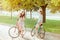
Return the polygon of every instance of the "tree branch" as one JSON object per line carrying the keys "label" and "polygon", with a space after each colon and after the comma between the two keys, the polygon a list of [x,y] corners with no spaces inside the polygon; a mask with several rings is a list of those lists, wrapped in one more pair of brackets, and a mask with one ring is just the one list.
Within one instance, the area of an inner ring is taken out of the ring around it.
{"label": "tree branch", "polygon": [[41,7],[47,7],[48,4],[44,4],[46,5],[40,6]]}
{"label": "tree branch", "polygon": [[41,8],[45,6],[40,6]]}
{"label": "tree branch", "polygon": [[45,6],[46,8],[48,4],[45,4]]}

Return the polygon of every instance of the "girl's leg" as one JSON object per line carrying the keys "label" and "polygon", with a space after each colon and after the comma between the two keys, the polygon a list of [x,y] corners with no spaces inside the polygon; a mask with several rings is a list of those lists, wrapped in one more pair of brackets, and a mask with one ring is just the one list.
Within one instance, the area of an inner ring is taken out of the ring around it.
{"label": "girl's leg", "polygon": [[24,34],[24,30],[21,31],[21,35],[23,38]]}
{"label": "girl's leg", "polygon": [[23,29],[20,25],[19,30],[19,31],[22,37],[24,36],[23,32],[25,31]]}
{"label": "girl's leg", "polygon": [[37,24],[36,23],[35,29],[38,30],[39,25]]}
{"label": "girl's leg", "polygon": [[21,33],[21,27],[19,23],[17,23],[16,26],[18,29],[19,33]]}
{"label": "girl's leg", "polygon": [[24,24],[23,22],[21,34],[23,38],[25,30]]}
{"label": "girl's leg", "polygon": [[21,35],[22,28],[19,24],[18,30]]}
{"label": "girl's leg", "polygon": [[38,23],[35,27],[36,31],[36,36],[38,36],[38,30],[39,26]]}

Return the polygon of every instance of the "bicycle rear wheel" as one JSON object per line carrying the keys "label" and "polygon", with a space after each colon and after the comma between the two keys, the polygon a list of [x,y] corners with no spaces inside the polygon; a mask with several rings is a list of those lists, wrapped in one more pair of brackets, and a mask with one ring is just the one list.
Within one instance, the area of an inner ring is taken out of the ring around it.
{"label": "bicycle rear wheel", "polygon": [[15,27],[11,27],[8,31],[9,36],[13,38],[15,38],[19,37],[19,32],[17,28]]}

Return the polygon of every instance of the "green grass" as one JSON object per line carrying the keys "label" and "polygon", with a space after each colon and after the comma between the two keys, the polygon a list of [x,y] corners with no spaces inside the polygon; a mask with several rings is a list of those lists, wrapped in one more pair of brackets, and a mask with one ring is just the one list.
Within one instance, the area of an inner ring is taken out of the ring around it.
{"label": "green grass", "polygon": [[[49,32],[59,33],[60,35],[60,20],[46,20],[46,24],[45,22],[44,25],[43,25],[46,31]],[[13,24],[15,25],[16,23],[16,19],[18,18],[14,17],[12,19],[11,21],[11,17],[5,16],[0,16],[0,23]],[[32,28],[35,24],[36,24],[37,20],[31,19],[27,19],[26,17],[25,23],[26,27]]]}
{"label": "green grass", "polygon": [[4,23],[11,24],[15,24],[16,22],[16,17],[13,17],[11,20],[11,17],[5,16],[0,16],[0,23]]}
{"label": "green grass", "polygon": [[59,33],[60,35],[60,20],[46,20],[46,23],[44,23],[44,27],[46,31],[50,32]]}
{"label": "green grass", "polygon": [[[12,24],[15,25],[17,20],[17,17],[13,17],[11,20],[11,17],[7,16],[0,16],[0,23]],[[31,28],[35,25],[36,21],[37,20],[29,19],[26,18],[25,22],[26,26],[27,27]]]}

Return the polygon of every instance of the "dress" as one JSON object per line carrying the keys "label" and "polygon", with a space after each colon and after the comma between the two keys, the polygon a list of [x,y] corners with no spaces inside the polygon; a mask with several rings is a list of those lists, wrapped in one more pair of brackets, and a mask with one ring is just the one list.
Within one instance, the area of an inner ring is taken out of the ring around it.
{"label": "dress", "polygon": [[25,29],[24,26],[25,26],[24,21],[21,17],[18,21],[19,27],[20,27],[24,30]]}

